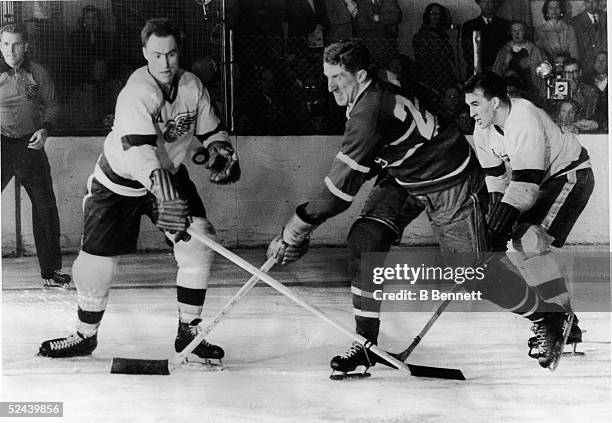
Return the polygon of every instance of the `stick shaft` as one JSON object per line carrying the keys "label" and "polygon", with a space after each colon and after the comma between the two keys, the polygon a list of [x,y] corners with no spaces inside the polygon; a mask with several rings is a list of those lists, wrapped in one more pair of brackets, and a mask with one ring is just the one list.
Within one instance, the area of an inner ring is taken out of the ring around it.
{"label": "stick shaft", "polygon": [[[237,255],[222,246],[208,237],[191,228],[187,228],[187,232],[195,239],[210,247],[218,253],[266,283],[299,305],[356,341],[365,345],[368,341],[363,337],[348,330],[331,319],[317,308],[309,304],[296,295],[295,293],[273,278]],[[372,345],[369,349],[377,355],[391,363],[399,369],[407,372],[411,372],[405,364],[394,357]]]}
{"label": "stick shaft", "polygon": [[[260,278],[254,275],[253,275],[222,308],[213,318],[211,322],[205,327],[201,331],[180,353],[178,353],[169,360],[169,366],[175,367],[182,363],[186,358],[204,339],[216,326],[224,316],[228,314],[231,309],[259,282]],[[262,272],[267,272],[275,265],[275,259],[272,257],[267,260],[262,266],[260,270]]]}
{"label": "stick shaft", "polygon": [[[405,361],[408,357],[414,350],[435,322],[450,303],[452,301],[449,299],[443,301],[434,309],[434,313],[419,333],[414,339],[408,348],[407,348],[399,354],[400,360]],[[450,292],[454,292],[460,289],[462,285],[456,284]]]}

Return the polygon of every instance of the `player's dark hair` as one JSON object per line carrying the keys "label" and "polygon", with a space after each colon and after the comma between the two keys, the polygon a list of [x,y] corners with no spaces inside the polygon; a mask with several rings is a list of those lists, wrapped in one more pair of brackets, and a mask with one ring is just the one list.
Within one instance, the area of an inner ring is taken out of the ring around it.
{"label": "player's dark hair", "polygon": [[351,40],[344,40],[329,45],[325,48],[324,55],[324,62],[333,65],[339,65],[347,71],[351,73],[355,73],[362,69],[369,72],[370,66],[370,55],[368,50],[362,42]]}
{"label": "player's dark hair", "polygon": [[147,45],[146,44],[151,35],[155,35],[158,37],[164,37],[173,36],[178,46],[181,40],[180,33],[178,29],[169,18],[155,18],[147,20],[147,21],[141,32],[141,39],[143,47]]}
{"label": "player's dark hair", "polygon": [[495,97],[498,97],[502,103],[509,104],[510,100],[508,96],[506,84],[504,78],[493,72],[482,72],[474,75],[465,82],[463,86],[464,93],[473,93],[479,88],[483,93],[483,95],[488,101]]}
{"label": "player's dark hair", "polygon": [[0,38],[3,33],[8,32],[10,33],[21,34],[24,42],[28,42],[28,34],[27,29],[25,25],[21,23],[11,23],[13,24],[8,24],[1,27],[0,28]]}

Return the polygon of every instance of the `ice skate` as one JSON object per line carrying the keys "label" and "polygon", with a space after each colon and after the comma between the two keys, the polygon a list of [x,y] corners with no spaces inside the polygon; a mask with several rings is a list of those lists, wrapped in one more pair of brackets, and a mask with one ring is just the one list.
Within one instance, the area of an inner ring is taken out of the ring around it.
{"label": "ice skate", "polygon": [[59,270],[55,270],[51,275],[43,276],[43,288],[62,288],[67,289],[70,285],[71,279],[70,275],[63,273]]}
{"label": "ice skate", "polygon": [[[222,358],[224,357],[224,350],[219,346],[211,344],[204,339],[187,357],[187,361],[193,363],[200,363],[212,368],[224,369],[223,368]],[[175,351],[180,352],[200,333],[201,329],[199,326],[201,319],[196,319],[189,323],[185,323],[179,322],[178,332],[175,341]],[[218,360],[214,362],[210,360]]]}
{"label": "ice skate", "polygon": [[[564,345],[572,345],[572,351],[563,352],[564,355],[569,356],[582,356],[586,353],[577,350],[577,345],[582,342],[582,335],[587,331],[581,329],[578,325],[578,317],[574,314],[574,320],[571,327],[570,332]],[[528,344],[531,354],[531,350],[537,348],[537,337],[534,336],[528,339]]]}
{"label": "ice skate", "polygon": [[86,338],[78,332],[77,332],[64,338],[59,338],[45,341],[40,346],[38,355],[53,358],[65,358],[90,355],[94,351],[97,346],[97,335],[94,334],[92,337]]}
{"label": "ice skate", "polygon": [[536,340],[537,344],[534,348],[530,347],[529,356],[537,359],[541,367],[554,370],[557,366],[562,354],[564,345],[568,337],[573,319],[573,313],[566,314],[562,313],[546,313],[543,320],[534,324],[532,329],[536,336]]}
{"label": "ice skate", "polygon": [[[371,374],[366,371],[371,367],[375,365],[375,356],[367,351],[365,347],[359,343],[354,342],[347,352],[341,355],[333,357],[330,364],[333,371],[329,378],[333,380],[340,380],[352,378],[360,378],[369,377]],[[360,366],[364,366],[363,372],[350,373]],[[334,372],[340,372],[337,374]]]}

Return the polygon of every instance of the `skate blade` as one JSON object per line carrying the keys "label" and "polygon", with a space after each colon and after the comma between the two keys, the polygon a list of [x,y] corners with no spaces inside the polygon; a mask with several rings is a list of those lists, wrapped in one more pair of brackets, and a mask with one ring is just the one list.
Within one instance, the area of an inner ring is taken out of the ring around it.
{"label": "skate blade", "polygon": [[335,381],[342,380],[347,380],[362,379],[370,377],[371,375],[367,370],[362,373],[356,372],[357,373],[352,373],[340,372],[336,373],[335,369],[330,376],[330,379]]}
{"label": "skate blade", "polygon": [[561,359],[564,355],[564,349],[571,330],[571,327],[574,319],[574,315],[572,312],[566,319],[564,323],[562,340],[560,342],[559,352],[552,363],[548,367],[550,371],[555,371],[558,366]]}
{"label": "skate blade", "polygon": [[564,351],[562,354],[567,357],[568,356],[584,356],[585,354],[585,352],[580,351],[576,351],[577,347],[577,343],[576,343],[575,343],[569,345],[572,345],[572,351]]}
{"label": "skate blade", "polygon": [[212,371],[219,371],[226,370],[221,359],[204,359],[194,354],[190,354],[185,361],[185,365],[190,368],[207,370]]}
{"label": "skate blade", "polygon": [[52,282],[46,281],[43,284],[43,290],[51,289],[56,290],[54,289],[69,290],[71,289],[70,283],[64,284],[57,284]]}

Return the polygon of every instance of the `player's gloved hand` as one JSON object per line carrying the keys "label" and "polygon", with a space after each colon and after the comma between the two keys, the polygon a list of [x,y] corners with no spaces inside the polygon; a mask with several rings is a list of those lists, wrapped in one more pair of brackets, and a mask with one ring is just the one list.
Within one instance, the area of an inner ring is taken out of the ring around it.
{"label": "player's gloved hand", "polygon": [[490,192],[488,195],[488,207],[486,217],[487,222],[489,222],[492,215],[493,210],[494,210],[498,203],[500,203],[504,195],[504,193],[498,192]]}
{"label": "player's gloved hand", "polygon": [[155,169],[150,176],[152,183],[150,191],[155,197],[157,201],[157,213],[156,226],[163,230],[174,234],[174,243],[181,240],[188,241],[190,238],[186,231],[190,223],[190,212],[188,202],[181,198],[174,184],[172,174],[167,169]]}
{"label": "player's gloved hand", "polygon": [[205,165],[206,168],[211,170],[210,181],[217,184],[229,184],[239,181],[241,174],[241,170],[239,164],[238,157],[231,144],[219,141],[215,141],[210,144],[207,149],[209,155],[208,160]]}
{"label": "player's gloved hand", "polygon": [[310,233],[314,230],[315,226],[304,221],[299,215],[300,207],[292,216],[281,231],[281,235],[274,238],[270,243],[267,250],[267,258],[276,258],[276,263],[286,265],[299,259],[307,252],[309,247]]}
{"label": "player's gloved hand", "polygon": [[507,244],[512,236],[512,229],[514,224],[520,215],[520,211],[516,207],[504,202],[498,202],[490,214],[490,218],[488,221],[487,242],[488,250],[496,252],[505,252],[507,249]]}

